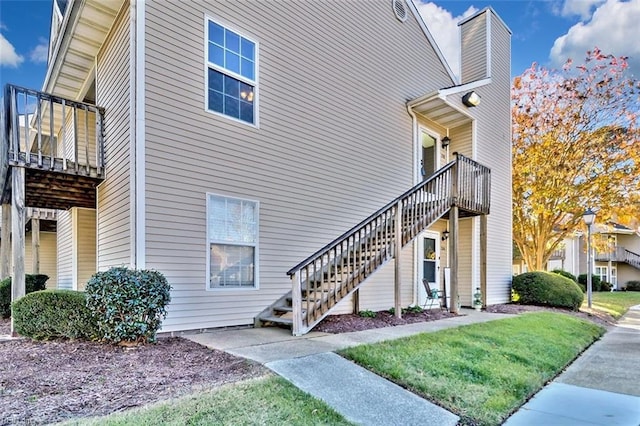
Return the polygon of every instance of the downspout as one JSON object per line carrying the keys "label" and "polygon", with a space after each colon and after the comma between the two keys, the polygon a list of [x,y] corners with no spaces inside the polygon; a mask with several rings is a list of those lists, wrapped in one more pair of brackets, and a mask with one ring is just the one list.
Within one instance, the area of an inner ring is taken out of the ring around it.
{"label": "downspout", "polygon": [[[417,158],[415,158],[415,150],[418,145],[418,120],[416,114],[410,105],[407,105],[407,110],[412,119],[412,147],[414,159],[413,176],[413,183],[416,183],[418,178],[417,172],[418,168]],[[418,245],[414,243],[413,258],[413,277],[412,306],[418,306],[418,288],[416,284],[418,281],[418,268],[416,260],[418,257]]]}

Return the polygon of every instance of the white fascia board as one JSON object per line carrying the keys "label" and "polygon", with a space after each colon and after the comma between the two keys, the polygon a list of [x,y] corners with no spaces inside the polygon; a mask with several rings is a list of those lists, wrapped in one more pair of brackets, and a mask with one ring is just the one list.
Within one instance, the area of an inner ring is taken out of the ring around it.
{"label": "white fascia board", "polygon": [[451,79],[456,84],[460,82],[459,78],[455,75],[449,65],[436,42],[425,23],[416,6],[413,0],[406,0],[406,2],[420,26],[433,48],[441,62]]}
{"label": "white fascia board", "polygon": [[438,90],[439,97],[445,97],[454,94],[464,92],[471,90],[488,85],[492,83],[491,77],[486,78],[474,81],[464,84]]}
{"label": "white fascia board", "polygon": [[58,33],[56,42],[52,56],[53,61],[49,64],[42,88],[42,91],[50,93],[52,88],[52,84],[56,80],[64,58],[69,47],[71,39],[70,36],[73,32],[78,22],[79,12],[81,5],[81,1],[70,0],[67,6],[63,22]]}

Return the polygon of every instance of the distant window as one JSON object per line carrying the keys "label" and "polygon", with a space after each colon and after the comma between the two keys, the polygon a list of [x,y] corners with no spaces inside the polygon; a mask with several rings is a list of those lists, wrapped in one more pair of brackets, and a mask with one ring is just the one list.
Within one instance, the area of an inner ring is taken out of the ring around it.
{"label": "distant window", "polygon": [[256,268],[258,240],[258,202],[247,200],[208,194],[207,201],[207,223],[209,288],[257,288]]}
{"label": "distant window", "polygon": [[602,281],[609,282],[608,277],[608,267],[604,266],[596,266],[595,269],[594,275],[598,276],[601,280]]}
{"label": "distant window", "polygon": [[207,109],[251,124],[255,124],[256,78],[256,43],[225,27],[211,20],[207,20]]}

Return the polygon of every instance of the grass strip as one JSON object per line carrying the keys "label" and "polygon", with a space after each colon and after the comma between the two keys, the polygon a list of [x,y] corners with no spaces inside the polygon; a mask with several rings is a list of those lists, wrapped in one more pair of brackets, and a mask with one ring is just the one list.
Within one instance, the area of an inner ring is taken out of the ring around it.
{"label": "grass strip", "polygon": [[512,318],[422,334],[402,339],[344,349],[340,354],[459,415],[465,424],[500,425],[512,411],[519,407],[588,346],[604,333],[604,329],[592,323],[564,314],[543,312],[526,314]]}
{"label": "grass strip", "polygon": [[310,425],[352,425],[340,415],[324,403],[301,391],[282,378],[274,376],[265,377],[227,385],[211,391],[202,392],[170,401],[163,402],[136,409],[97,418],[76,420],[65,424],[70,425],[105,425],[109,426],[132,425],[140,426],[149,425],[279,425],[289,424]]}
{"label": "grass strip", "polygon": [[[603,311],[608,313],[617,319],[626,313],[631,306],[640,305],[640,292],[592,292],[592,309]],[[581,309],[584,310],[588,310],[587,305],[586,296]]]}

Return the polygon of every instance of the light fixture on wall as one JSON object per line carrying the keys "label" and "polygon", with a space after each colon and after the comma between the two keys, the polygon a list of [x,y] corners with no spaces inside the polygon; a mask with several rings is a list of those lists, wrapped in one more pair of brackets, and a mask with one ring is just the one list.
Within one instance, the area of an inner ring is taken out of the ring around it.
{"label": "light fixture on wall", "polygon": [[448,136],[445,136],[445,137],[441,139],[441,145],[443,149],[447,148],[450,144],[451,140]]}
{"label": "light fixture on wall", "polygon": [[443,233],[442,238],[441,236],[442,241],[446,241],[449,237],[449,231],[447,230],[446,229]]}
{"label": "light fixture on wall", "polygon": [[474,91],[473,91],[466,93],[462,98],[462,103],[468,107],[474,107],[479,105],[481,101],[481,100],[480,96]]}

